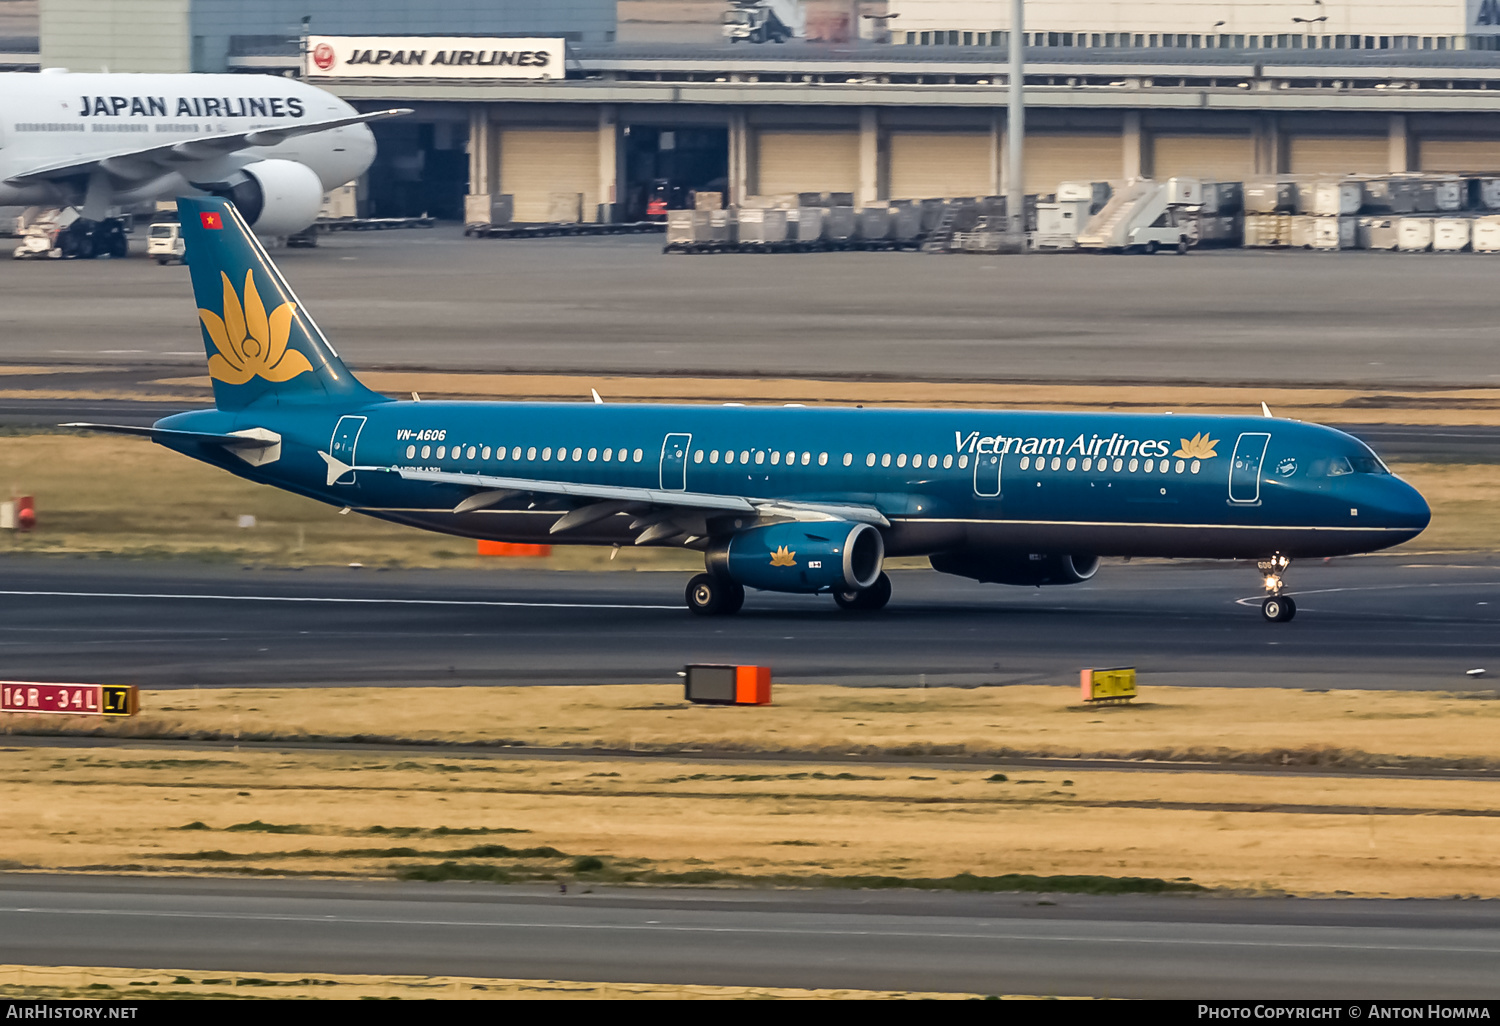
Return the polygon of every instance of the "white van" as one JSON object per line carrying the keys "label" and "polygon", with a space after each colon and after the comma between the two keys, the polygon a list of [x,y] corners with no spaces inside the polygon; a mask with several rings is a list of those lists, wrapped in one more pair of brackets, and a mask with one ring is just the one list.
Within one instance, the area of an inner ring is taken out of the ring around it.
{"label": "white van", "polygon": [[173,262],[185,263],[185,244],[180,231],[180,225],[174,221],[170,223],[155,223],[150,226],[147,242],[147,255],[156,259],[158,263],[163,265]]}

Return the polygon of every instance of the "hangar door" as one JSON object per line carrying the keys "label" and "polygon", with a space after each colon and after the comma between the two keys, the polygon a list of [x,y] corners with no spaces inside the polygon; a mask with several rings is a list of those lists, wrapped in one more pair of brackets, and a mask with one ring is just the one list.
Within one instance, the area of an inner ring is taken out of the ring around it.
{"label": "hangar door", "polygon": [[1389,171],[1389,143],[1385,137],[1294,137],[1289,140],[1289,172],[1295,174],[1385,173]]}
{"label": "hangar door", "polygon": [[802,192],[857,192],[859,177],[859,135],[851,131],[817,132],[783,132],[761,131],[757,138],[756,192],[763,195]]}
{"label": "hangar door", "polygon": [[992,195],[998,187],[993,177],[998,155],[992,160],[992,141],[989,133],[931,133],[894,132],[889,136],[889,194],[891,199],[913,199]]}
{"label": "hangar door", "polygon": [[1051,135],[1027,133],[1025,144],[1025,193],[1042,195],[1055,193],[1060,183],[1068,181],[1119,181],[1123,175],[1124,159],[1123,138],[1119,135]]}
{"label": "hangar door", "polygon": [[1152,139],[1152,177],[1161,181],[1179,175],[1215,181],[1241,182],[1255,174],[1255,141],[1249,136],[1217,136],[1159,135]]}
{"label": "hangar door", "polygon": [[1500,140],[1475,140],[1449,141],[1424,139],[1419,142],[1420,168],[1424,171],[1500,171]]}
{"label": "hangar door", "polygon": [[597,220],[599,168],[598,159],[598,134],[596,130],[540,129],[504,129],[500,134],[500,192],[513,194],[514,220],[524,222],[543,222],[550,219],[552,193],[583,194],[582,217],[585,221]]}

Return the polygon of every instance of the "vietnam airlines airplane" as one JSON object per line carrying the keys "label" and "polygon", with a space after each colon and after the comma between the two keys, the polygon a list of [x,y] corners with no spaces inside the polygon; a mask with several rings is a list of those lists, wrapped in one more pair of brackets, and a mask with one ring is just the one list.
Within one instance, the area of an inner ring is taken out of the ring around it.
{"label": "vietnam airlines airplane", "polygon": [[1283,591],[1290,561],[1372,551],[1412,539],[1429,524],[1427,503],[1361,441],[1325,426],[1261,417],[721,406],[570,404],[393,401],[366,388],[350,373],[232,204],[216,198],[180,199],[179,206],[216,408],[172,415],[147,428],[78,424],[68,426],[141,435],[229,472],[381,519],[460,536],[516,542],[678,546],[703,551],[707,569],[687,583],[686,604],[697,615],[733,614],[749,589],[830,595],[845,610],[880,610],[892,593],[885,557],[923,555],[941,572],[1010,585],[1067,585],[1091,579],[1104,555],[1256,560],[1267,594],[1261,609],[1267,621],[1290,621],[1296,605]]}
{"label": "vietnam airlines airplane", "polygon": [[410,112],[404,109],[362,114],[334,95],[304,83],[276,76],[181,74],[74,74],[51,68],[41,73],[0,73],[0,205],[77,206],[86,222],[104,221],[115,207],[196,191],[234,199],[248,223],[261,235],[280,236],[299,232],[315,221],[324,193],[361,175],[373,160],[376,142],[365,123]]}

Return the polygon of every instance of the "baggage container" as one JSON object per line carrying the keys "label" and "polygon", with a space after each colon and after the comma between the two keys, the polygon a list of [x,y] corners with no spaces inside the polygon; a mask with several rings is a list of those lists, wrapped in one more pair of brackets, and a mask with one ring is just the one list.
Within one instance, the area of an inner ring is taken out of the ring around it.
{"label": "baggage container", "polygon": [[936,228],[941,220],[947,205],[942,199],[921,199],[920,204],[921,231],[929,232]]}
{"label": "baggage container", "polygon": [[1059,185],[1055,198],[1055,202],[1067,202],[1087,200],[1089,204],[1088,215],[1095,214],[1107,204],[1113,193],[1112,186],[1106,181],[1099,182],[1066,182]]}
{"label": "baggage container", "polygon": [[704,227],[704,235],[700,236],[697,241],[713,243],[725,243],[734,241],[735,223],[734,211],[722,209],[697,212],[708,215]]}
{"label": "baggage container", "polygon": [[800,208],[819,208],[825,205],[824,198],[825,194],[816,192],[803,192],[797,194],[797,206]]}
{"label": "baggage container", "polygon": [[1500,216],[1486,216],[1475,219],[1472,226],[1471,239],[1472,248],[1474,252],[1494,253],[1500,251]]}
{"label": "baggage container", "polygon": [[813,206],[795,208],[786,212],[787,220],[787,239],[800,242],[814,242],[822,239],[825,208]]}
{"label": "baggage container", "polygon": [[1425,252],[1432,248],[1434,233],[1434,219],[1429,217],[1400,217],[1396,222],[1398,249],[1407,252]]}
{"label": "baggage container", "polygon": [[667,245],[678,246],[691,244],[697,241],[698,231],[695,223],[701,219],[706,229],[707,212],[695,210],[668,210],[667,215]]}
{"label": "baggage container", "polygon": [[718,191],[695,191],[693,197],[695,210],[706,210],[721,209],[723,205],[723,193]]}
{"label": "baggage container", "polygon": [[549,194],[547,221],[551,223],[577,223],[582,221],[583,193],[553,192]]}
{"label": "baggage container", "polygon": [[1435,219],[1434,224],[1432,249],[1438,252],[1463,252],[1471,246],[1473,223],[1471,219],[1459,217]]}
{"label": "baggage container", "polygon": [[1488,177],[1475,180],[1475,188],[1477,193],[1476,204],[1481,209],[1496,211],[1500,211],[1500,178]]}
{"label": "baggage container", "polygon": [[1243,183],[1243,207],[1246,213],[1264,214],[1289,213],[1295,208],[1296,194],[1295,186],[1291,182],[1263,180]]}
{"label": "baggage container", "polygon": [[844,192],[831,192],[822,194],[822,207],[854,207],[854,197],[852,193]]}
{"label": "baggage container", "polygon": [[1077,199],[1038,203],[1037,209],[1037,225],[1035,232],[1037,248],[1057,248],[1063,244],[1070,248],[1074,244],[1080,231],[1089,218],[1090,196]]}
{"label": "baggage container", "polygon": [[1167,201],[1169,205],[1186,206],[1201,206],[1203,202],[1204,187],[1200,179],[1186,176],[1175,176],[1167,180],[1167,187],[1168,194]]}
{"label": "baggage container", "polygon": [[916,204],[908,202],[891,205],[892,214],[891,237],[896,240],[906,242],[914,241],[922,233],[922,208]]}
{"label": "baggage container", "polygon": [[1203,198],[1202,209],[1204,213],[1222,215],[1236,214],[1243,209],[1243,184],[1238,182],[1206,182],[1203,186]]}
{"label": "baggage container", "polygon": [[1397,249],[1399,240],[1395,220],[1388,217],[1376,217],[1366,216],[1358,218],[1357,227],[1357,248],[1371,250],[1383,250],[1388,251]]}
{"label": "baggage container", "polygon": [[1314,217],[1312,248],[1320,250],[1341,250],[1358,248],[1358,218],[1350,216],[1342,217]]}
{"label": "baggage container", "polygon": [[858,238],[869,241],[885,240],[891,237],[893,217],[890,207],[868,207],[860,209],[857,221]]}
{"label": "baggage container", "polygon": [[1302,214],[1290,216],[1290,236],[1287,244],[1294,248],[1312,248],[1317,223],[1322,219],[1312,215]]}
{"label": "baggage container", "polygon": [[779,208],[771,209],[743,209],[738,212],[738,241],[743,244],[762,245],[780,243],[787,240],[787,211]]}
{"label": "baggage container", "polygon": [[826,207],[824,214],[824,222],[823,239],[832,242],[845,242],[855,235],[855,209],[848,205]]}
{"label": "baggage container", "polygon": [[1248,248],[1274,248],[1287,246],[1290,242],[1292,216],[1287,214],[1261,214],[1247,213],[1244,218],[1244,246]]}
{"label": "baggage container", "polygon": [[1364,199],[1363,185],[1357,181],[1328,181],[1317,183],[1314,190],[1311,213],[1321,216],[1339,217],[1358,214],[1362,207]]}
{"label": "baggage container", "polygon": [[1464,210],[1466,189],[1463,179],[1456,177],[1432,180],[1432,185],[1435,211],[1451,213]]}

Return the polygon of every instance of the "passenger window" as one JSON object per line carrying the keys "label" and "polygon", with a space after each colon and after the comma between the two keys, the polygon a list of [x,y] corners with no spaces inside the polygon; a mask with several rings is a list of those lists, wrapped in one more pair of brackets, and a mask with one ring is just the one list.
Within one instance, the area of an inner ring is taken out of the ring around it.
{"label": "passenger window", "polygon": [[928,456],[928,462],[927,464],[929,469],[935,469],[938,462],[938,458],[936,454]]}
{"label": "passenger window", "polygon": [[643,458],[643,450],[639,448],[634,450],[633,457],[633,461],[637,463],[641,462]]}
{"label": "passenger window", "polygon": [[1133,473],[1136,472],[1139,466],[1138,459],[1133,458],[1129,461],[1128,470]]}
{"label": "passenger window", "polygon": [[1114,458],[1112,465],[1112,469],[1116,472],[1120,472],[1123,467],[1123,460],[1119,458]]}
{"label": "passenger window", "polygon": [[805,466],[809,465],[811,457],[810,452],[803,452],[801,455],[801,464]]}
{"label": "passenger window", "polygon": [[517,446],[512,449],[511,459],[518,460],[521,458],[521,447]]}
{"label": "passenger window", "polygon": [[1175,472],[1179,474],[1183,473],[1185,468],[1185,461],[1180,459],[1175,462]]}
{"label": "passenger window", "polygon": [[781,453],[778,451],[771,452],[771,461],[772,465],[779,465],[781,457]]}
{"label": "passenger window", "polygon": [[694,454],[694,462],[698,464],[702,463],[704,458],[704,454],[703,450],[696,450]]}
{"label": "passenger window", "polygon": [[950,469],[953,465],[953,456],[950,454],[944,456],[943,463],[944,469]]}
{"label": "passenger window", "polygon": [[897,460],[897,467],[902,468],[906,467],[907,458],[906,454],[903,453],[898,455]]}
{"label": "passenger window", "polygon": [[416,449],[415,445],[409,445],[406,450],[406,458],[411,459],[415,457]]}
{"label": "passenger window", "polygon": [[843,465],[847,467],[851,466],[853,461],[853,457],[852,453],[845,453],[843,460]]}
{"label": "passenger window", "polygon": [[1075,470],[1076,464],[1076,459],[1071,457],[1067,461],[1066,467],[1069,472]]}
{"label": "passenger window", "polygon": [[795,452],[788,451],[785,457],[785,463],[790,466],[795,463],[796,456]]}
{"label": "passenger window", "polygon": [[613,457],[613,451],[610,447],[603,450],[602,457],[604,462],[611,462]]}
{"label": "passenger window", "polygon": [[967,466],[969,461],[967,455],[960,455],[958,464],[960,469],[965,469]]}
{"label": "passenger window", "polygon": [[1029,469],[1030,463],[1030,457],[1026,456],[1022,456],[1020,463],[1020,468],[1022,471]]}
{"label": "passenger window", "polygon": [[439,446],[436,452],[437,459],[443,459],[446,455],[446,446]]}
{"label": "passenger window", "polygon": [[819,466],[826,466],[828,461],[828,454],[825,452],[819,454],[818,463]]}
{"label": "passenger window", "polygon": [[758,465],[762,465],[765,461],[765,457],[766,455],[764,451],[757,451],[755,454],[755,463]]}
{"label": "passenger window", "polygon": [[575,462],[581,460],[582,456],[582,451],[581,447],[575,447],[572,454],[572,458]]}
{"label": "passenger window", "polygon": [[551,447],[545,447],[542,452],[542,461],[550,461],[552,451]]}
{"label": "passenger window", "polygon": [[718,450],[712,450],[709,455],[709,460],[710,464],[717,464],[719,461],[720,455]]}
{"label": "passenger window", "polygon": [[566,447],[559,447],[557,451],[557,460],[560,462],[566,462],[568,455]]}
{"label": "passenger window", "polygon": [[891,455],[888,453],[882,455],[881,460],[881,467],[890,467],[891,463]]}
{"label": "passenger window", "polygon": [[750,459],[749,451],[742,451],[739,457],[740,464],[748,464]]}
{"label": "passenger window", "polygon": [[1144,470],[1147,474],[1153,472],[1154,468],[1154,460],[1149,458],[1145,460],[1144,466]]}
{"label": "passenger window", "polygon": [[421,456],[424,460],[429,458],[431,453],[431,446],[423,446],[421,452]]}
{"label": "passenger window", "polygon": [[731,450],[726,450],[724,454],[724,461],[726,465],[732,465],[734,462],[734,452]]}
{"label": "passenger window", "polygon": [[[594,462],[597,457],[597,448],[591,447],[588,451],[587,457],[589,462]],[[701,452],[700,454],[700,461],[701,459]]]}
{"label": "passenger window", "polygon": [[912,457],[912,464],[913,468],[920,468],[922,464],[922,457],[919,453]]}
{"label": "passenger window", "polygon": [[489,446],[484,446],[481,452],[481,459],[488,461],[491,457],[491,450]]}
{"label": "passenger window", "polygon": [[1061,461],[1059,457],[1053,457],[1051,461],[1051,469],[1055,471],[1059,470],[1061,466]]}
{"label": "passenger window", "polygon": [[467,449],[466,454],[466,458],[471,460],[476,457],[476,447],[471,445]]}
{"label": "passenger window", "polygon": [[867,455],[866,464],[867,467],[874,467],[877,459],[876,454],[872,453]]}
{"label": "passenger window", "polygon": [[1089,471],[1092,467],[1092,458],[1088,457],[1084,457],[1081,463],[1081,469],[1084,471]]}
{"label": "passenger window", "polygon": [[617,461],[622,462],[626,462],[627,458],[627,450],[623,448],[619,448],[617,455]]}

